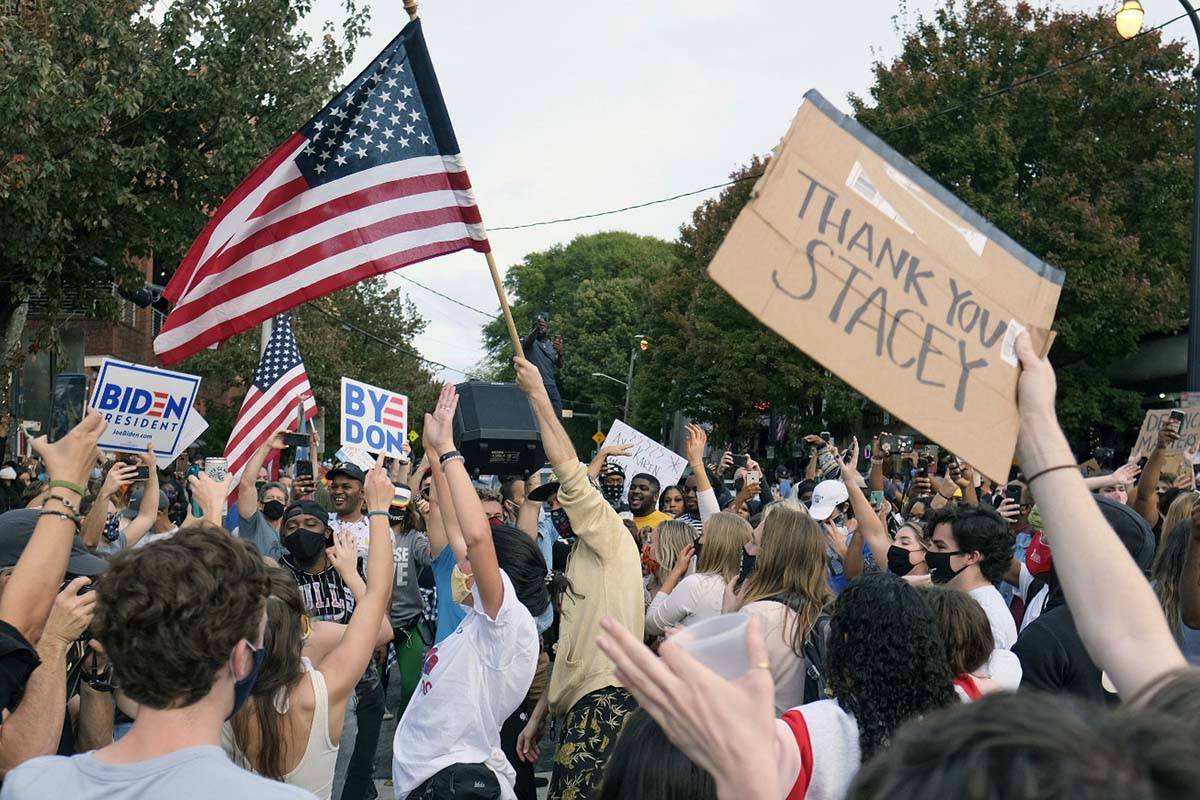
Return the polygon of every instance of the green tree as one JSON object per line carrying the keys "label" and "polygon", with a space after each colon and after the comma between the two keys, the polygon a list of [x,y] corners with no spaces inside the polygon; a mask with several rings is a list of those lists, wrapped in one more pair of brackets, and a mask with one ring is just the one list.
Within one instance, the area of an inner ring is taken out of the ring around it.
{"label": "green tree", "polygon": [[[671,274],[674,268],[674,248],[660,239],[623,232],[608,232],[576,237],[571,243],[528,254],[521,263],[508,268],[504,286],[513,298],[512,312],[522,339],[528,333],[538,312],[549,311],[551,335],[562,334],[565,342],[565,357],[558,384],[567,406],[590,414],[599,410],[606,419],[622,415],[625,388],[607,379],[592,377],[592,373],[604,373],[622,381],[626,380],[631,348],[650,320],[649,287],[659,277]],[[513,350],[503,318],[492,321],[484,330],[485,346],[491,358],[493,376],[499,379],[511,379]],[[634,386],[659,386],[659,377],[647,379],[641,370]],[[651,422],[657,431],[658,419],[634,416],[634,423]]]}
{"label": "green tree", "polygon": [[[295,335],[318,406],[325,411],[328,441],[325,453],[332,454],[340,445],[337,426],[340,412],[340,379],[344,376],[408,395],[410,403],[410,420],[433,408],[440,386],[419,358],[412,355],[412,339],[424,330],[426,323],[400,289],[388,288],[384,278],[373,278],[317,301],[316,305],[360,329],[367,331],[404,350],[395,350],[345,327],[309,304],[292,311]],[[235,336],[217,350],[205,351],[180,363],[180,370],[202,376],[210,431],[203,436],[213,449],[219,449],[227,439],[259,359],[260,341],[258,330]]]}
{"label": "green tree", "polygon": [[766,162],[756,158],[729,177],[740,180],[694,210],[690,224],[683,225],[676,247],[676,270],[659,278],[651,288],[650,332],[655,336],[655,347],[649,352],[647,370],[656,376],[655,386],[637,386],[638,408],[657,405],[660,413],[678,410],[691,417],[714,422],[723,440],[748,440],[760,428],[758,404],[770,403],[773,411],[784,414],[810,433],[824,424],[842,430],[860,427],[867,402],[750,314],[707,277],[706,268],[750,195],[754,176],[761,172]]}
{"label": "green tree", "polygon": [[[53,328],[56,310],[68,296],[94,300],[99,317],[114,312],[110,284],[140,281],[125,259],[152,254],[172,269],[223,198],[265,156],[326,102],[365,28],[366,15],[347,0],[338,41],[331,23],[316,43],[299,26],[311,13],[311,0],[173,0],[156,23],[152,15],[159,4],[138,0],[81,3],[65,0],[7,3],[0,13],[0,155],[0,329],[6,340],[5,358],[20,360],[12,345],[20,340],[24,301],[33,293],[47,296]],[[0,387],[0,404],[7,400],[6,377]]]}
{"label": "green tree", "polygon": [[[869,99],[851,97],[856,118],[1027,248],[1067,272],[1055,327],[1059,335],[1051,357],[1061,370],[1060,416],[1076,438],[1100,422],[1124,428],[1141,420],[1137,395],[1109,387],[1104,367],[1134,352],[1137,341],[1146,334],[1175,331],[1186,325],[1193,147],[1193,61],[1179,42],[1164,43],[1157,32],[1113,48],[1095,57],[979,103],[972,100],[1116,41],[1110,8],[1079,14],[1018,3],[1012,11],[1001,0],[949,2],[904,34],[899,55],[889,63],[876,63]],[[939,108],[954,108],[950,113],[930,115]]]}

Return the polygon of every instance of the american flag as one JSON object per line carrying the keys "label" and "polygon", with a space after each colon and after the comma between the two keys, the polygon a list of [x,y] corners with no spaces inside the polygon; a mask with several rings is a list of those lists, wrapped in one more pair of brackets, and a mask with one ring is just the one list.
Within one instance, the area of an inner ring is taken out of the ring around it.
{"label": "american flag", "polygon": [[163,416],[167,401],[170,397],[168,393],[155,391],[152,392],[153,398],[153,403],[151,407],[146,413],[146,417],[158,418]]}
{"label": "american flag", "polygon": [[294,430],[298,425],[296,412],[298,403],[303,397],[305,420],[317,416],[317,408],[287,313],[275,318],[272,333],[236,420],[224,453],[234,492],[249,459],[273,434],[282,429]]}
{"label": "american flag", "polygon": [[163,293],[174,305],[153,345],[162,362],[170,365],[282,312],[368,278],[430,258],[468,248],[487,253],[490,247],[418,21],[413,19],[353,82],[252,172],[224,202],[189,251]]}
{"label": "american flag", "polygon": [[391,395],[382,410],[381,419],[384,426],[401,429],[406,429],[406,411],[407,397],[399,395]]}

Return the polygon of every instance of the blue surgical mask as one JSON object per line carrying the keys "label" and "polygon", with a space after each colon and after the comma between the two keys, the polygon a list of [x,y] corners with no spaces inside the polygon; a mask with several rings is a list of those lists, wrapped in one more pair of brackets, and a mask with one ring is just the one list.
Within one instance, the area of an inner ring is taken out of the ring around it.
{"label": "blue surgical mask", "polygon": [[249,673],[243,678],[236,681],[234,688],[234,700],[233,709],[227,717],[226,722],[234,717],[249,697],[256,682],[265,658],[265,648],[256,648],[247,640],[242,641],[251,648],[252,658],[252,667]]}

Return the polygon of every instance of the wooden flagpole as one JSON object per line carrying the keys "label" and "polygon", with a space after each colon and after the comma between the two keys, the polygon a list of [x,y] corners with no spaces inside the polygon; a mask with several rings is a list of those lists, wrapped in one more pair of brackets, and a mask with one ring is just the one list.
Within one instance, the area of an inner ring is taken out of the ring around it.
{"label": "wooden flagpole", "polygon": [[[521,341],[516,328],[493,254],[490,249],[485,254],[485,256],[514,350],[517,355],[524,358],[524,353]],[[411,21],[416,19],[418,12],[418,0],[404,0],[403,5]]]}

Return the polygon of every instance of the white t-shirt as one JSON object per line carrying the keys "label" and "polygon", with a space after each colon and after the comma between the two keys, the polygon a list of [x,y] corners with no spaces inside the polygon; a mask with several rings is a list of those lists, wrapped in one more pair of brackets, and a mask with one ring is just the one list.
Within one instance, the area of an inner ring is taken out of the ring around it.
{"label": "white t-shirt", "polygon": [[658,592],[647,610],[646,619],[646,633],[657,635],[676,625],[689,625],[720,614],[726,585],[721,576],[697,573],[684,577],[670,593]]}
{"label": "white t-shirt", "polygon": [[1017,632],[1014,619],[1000,592],[991,584],[971,590],[969,593],[980,605],[984,610],[990,623],[996,649],[1006,650],[1010,649],[1017,639]]}
{"label": "white t-shirt", "polygon": [[1043,585],[1038,593],[1031,598],[1027,595],[1035,579],[1023,562],[1020,566],[1019,584],[1015,593],[1025,601],[1025,608],[1020,630],[1023,631],[1042,614],[1049,596],[1050,590],[1049,585]]}
{"label": "white t-shirt", "polygon": [[497,773],[504,798],[512,798],[515,774],[502,753],[500,733],[502,725],[525,698],[532,683],[538,659],[539,647],[536,625],[529,611],[521,604],[507,575],[501,571],[505,595],[495,621],[480,611],[482,604],[477,585],[473,589],[475,608],[467,607],[467,615],[457,629],[427,652],[419,684],[395,732],[393,744],[393,781],[396,798],[401,798],[448,765],[485,763]]}
{"label": "white t-shirt", "polygon": [[802,797],[806,800],[840,800],[846,796],[851,783],[861,764],[861,755],[858,726],[854,717],[842,709],[835,698],[814,702],[787,710],[776,722],[777,764],[783,785],[790,788],[787,797]]}
{"label": "white t-shirt", "polygon": [[164,532],[149,532],[140,539],[134,547],[134,549],[144,547],[153,542],[167,539],[173,537],[179,530],[178,525],[169,530]]}

